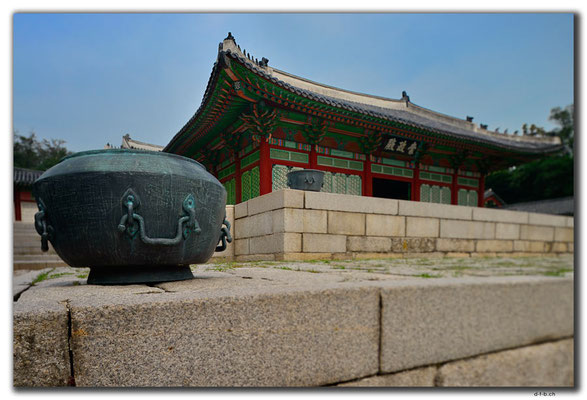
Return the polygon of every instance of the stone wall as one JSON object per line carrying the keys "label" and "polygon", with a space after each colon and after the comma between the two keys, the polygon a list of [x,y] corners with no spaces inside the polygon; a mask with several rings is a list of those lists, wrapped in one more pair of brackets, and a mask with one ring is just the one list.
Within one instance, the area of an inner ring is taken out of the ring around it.
{"label": "stone wall", "polygon": [[396,200],[327,193],[308,192],[286,189],[255,198],[234,207],[234,255],[236,260],[289,260],[394,257],[433,257],[456,256],[472,257],[503,256],[532,256],[574,253],[574,221],[572,217],[482,208]]}

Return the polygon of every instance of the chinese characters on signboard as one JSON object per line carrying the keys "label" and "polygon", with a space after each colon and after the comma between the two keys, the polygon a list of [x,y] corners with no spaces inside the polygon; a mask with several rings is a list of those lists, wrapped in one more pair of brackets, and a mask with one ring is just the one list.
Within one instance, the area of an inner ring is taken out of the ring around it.
{"label": "chinese characters on signboard", "polygon": [[383,151],[405,154],[412,156],[415,154],[418,148],[418,141],[408,140],[403,138],[395,137],[388,137],[383,141],[384,145]]}

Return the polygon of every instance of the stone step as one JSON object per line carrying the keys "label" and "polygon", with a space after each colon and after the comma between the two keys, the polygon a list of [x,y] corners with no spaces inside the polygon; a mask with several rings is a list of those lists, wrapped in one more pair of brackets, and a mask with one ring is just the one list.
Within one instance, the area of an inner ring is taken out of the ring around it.
{"label": "stone step", "polygon": [[13,265],[14,270],[35,270],[47,268],[54,268],[68,266],[64,261],[60,260],[38,260],[20,261],[14,260]]}
{"label": "stone step", "polygon": [[46,252],[42,252],[40,242],[32,246],[14,247],[13,250],[13,254],[16,255],[33,255],[52,254],[56,254],[55,250],[49,244],[49,250]]}
{"label": "stone step", "polygon": [[33,232],[35,231],[34,224],[28,223],[14,223],[13,226],[13,232]]}
{"label": "stone step", "polygon": [[48,254],[46,253],[42,255],[32,255],[28,254],[24,255],[19,255],[17,254],[13,256],[13,261],[62,261],[62,259],[56,254]]}
{"label": "stone step", "polygon": [[[385,280],[359,279],[361,272],[355,271],[330,273],[313,273],[294,270],[297,266],[287,263],[288,269],[240,267],[221,272],[203,268],[194,272],[195,279],[151,285],[124,285],[107,287],[87,284],[78,275],[66,275],[39,282],[22,293],[14,305],[14,386],[66,386],[70,381],[72,363],[77,387],[159,387],[182,386],[203,387],[318,386],[347,382],[378,374],[399,373],[544,342],[571,338],[574,333],[573,279],[569,277],[518,276],[446,278],[429,279],[418,277]],[[556,369],[573,368],[571,355],[558,364],[555,357],[544,360],[543,365],[556,365]],[[454,374],[443,367],[446,383]],[[526,380],[516,384],[528,386],[535,381]]]}
{"label": "stone step", "polygon": [[18,240],[15,238],[13,241],[13,247],[30,247],[38,245],[40,246],[41,241],[41,237],[37,235],[36,239],[35,237],[27,237],[26,239]]}

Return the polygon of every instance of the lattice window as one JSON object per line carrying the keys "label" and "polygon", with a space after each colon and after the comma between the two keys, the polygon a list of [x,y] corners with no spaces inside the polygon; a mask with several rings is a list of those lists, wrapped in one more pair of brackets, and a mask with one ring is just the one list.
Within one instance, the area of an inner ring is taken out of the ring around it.
{"label": "lattice window", "polygon": [[236,179],[234,178],[230,180],[223,183],[224,186],[227,192],[227,199],[226,204],[235,204],[236,202]]}
{"label": "lattice window", "polygon": [[343,174],[336,173],[333,177],[333,185],[334,193],[345,194],[346,194],[346,176]]}
{"label": "lattice window", "polygon": [[247,171],[242,174],[241,179],[241,201],[246,201],[250,199],[251,188],[250,171]]}
{"label": "lattice window", "polygon": [[329,172],[325,172],[323,183],[322,192],[326,192],[331,193],[333,192],[333,174]]}
{"label": "lattice window", "polygon": [[420,201],[423,202],[430,202],[430,186],[426,184],[422,184],[420,187]]}
{"label": "lattice window", "polygon": [[287,188],[287,178],[288,168],[285,166],[275,164],[272,168],[272,191],[276,191],[282,189]]}
{"label": "lattice window", "polygon": [[478,201],[477,192],[474,190],[469,190],[468,197],[468,205],[474,207],[475,207],[478,205]]}
{"label": "lattice window", "polygon": [[441,188],[440,199],[442,204],[451,204],[451,192],[450,188],[445,186]]}
{"label": "lattice window", "polygon": [[349,175],[347,179],[347,194],[356,195],[361,195],[362,191],[362,180],[360,176],[356,175]]}
{"label": "lattice window", "polygon": [[459,189],[458,194],[458,205],[464,205],[464,206],[468,205],[468,191],[465,189]]}
{"label": "lattice window", "polygon": [[250,170],[251,181],[250,188],[251,191],[250,198],[252,198],[256,197],[260,195],[260,172],[259,167],[256,167]]}
{"label": "lattice window", "polygon": [[430,202],[435,203],[440,203],[440,187],[435,185],[434,184],[431,188],[430,193]]}

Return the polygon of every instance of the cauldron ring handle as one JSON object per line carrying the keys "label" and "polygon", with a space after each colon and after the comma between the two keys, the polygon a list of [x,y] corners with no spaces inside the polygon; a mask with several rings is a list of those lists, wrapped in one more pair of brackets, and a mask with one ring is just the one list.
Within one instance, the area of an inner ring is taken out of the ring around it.
{"label": "cauldron ring handle", "polygon": [[34,225],[37,232],[41,237],[41,250],[46,253],[49,249],[48,244],[48,240],[52,239],[52,235],[54,231],[53,227],[47,223],[47,212],[46,207],[42,199],[40,197],[37,199],[37,203],[39,210],[34,217],[35,221]]}
{"label": "cauldron ring handle", "polygon": [[151,245],[163,245],[172,246],[178,244],[182,239],[187,239],[191,231],[198,234],[202,231],[195,217],[195,198],[189,193],[182,203],[183,209],[188,215],[181,216],[178,221],[176,236],[173,238],[152,238],[148,237],[145,231],[145,222],[143,217],[134,211],[140,206],[140,201],[137,195],[132,189],[128,189],[123,196],[121,200],[122,206],[128,210],[124,213],[118,225],[119,232],[125,232],[133,238],[136,234],[136,229],[134,221],[138,221],[139,227],[138,232],[142,242]]}
{"label": "cauldron ring handle", "polygon": [[221,228],[221,234],[219,238],[219,242],[223,243],[222,244],[217,246],[215,250],[215,252],[220,252],[226,250],[227,246],[227,242],[230,243],[232,242],[232,237],[230,233],[230,229],[231,225],[229,221],[227,220],[225,215],[223,222],[223,225],[226,225]]}

